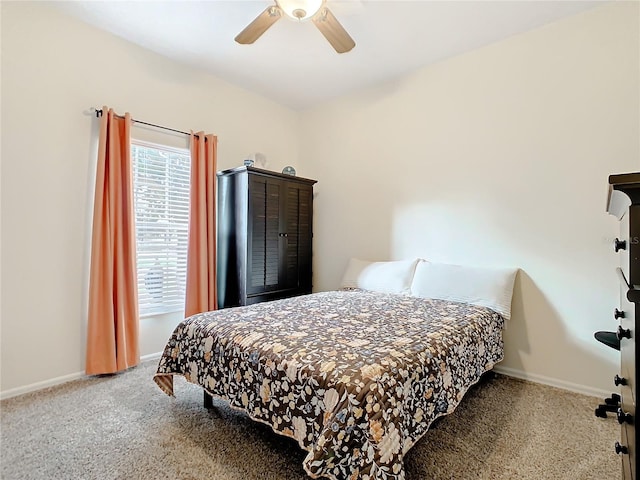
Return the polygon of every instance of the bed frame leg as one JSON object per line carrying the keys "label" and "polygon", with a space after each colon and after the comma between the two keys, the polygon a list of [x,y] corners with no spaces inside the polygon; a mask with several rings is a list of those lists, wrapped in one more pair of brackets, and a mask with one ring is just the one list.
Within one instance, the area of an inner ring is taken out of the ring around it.
{"label": "bed frame leg", "polygon": [[203,390],[204,392],[204,407],[207,409],[212,409],[213,407],[213,399],[211,395],[205,390]]}

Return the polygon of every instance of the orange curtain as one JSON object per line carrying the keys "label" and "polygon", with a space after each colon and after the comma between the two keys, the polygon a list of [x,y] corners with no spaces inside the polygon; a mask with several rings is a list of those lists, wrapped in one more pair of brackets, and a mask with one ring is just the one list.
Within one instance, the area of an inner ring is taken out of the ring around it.
{"label": "orange curtain", "polygon": [[86,374],[104,374],[117,372],[138,364],[139,360],[136,254],[130,139],[131,120],[129,112],[123,117],[116,116],[112,110],[103,106],[100,130],[93,221],[86,362]]}
{"label": "orange curtain", "polygon": [[216,217],[215,208],[216,188],[217,137],[211,134],[205,135],[203,131],[191,135],[190,141],[191,161],[190,202],[188,249],[187,256],[186,300],[185,313],[187,317],[198,313],[217,309],[216,275]]}

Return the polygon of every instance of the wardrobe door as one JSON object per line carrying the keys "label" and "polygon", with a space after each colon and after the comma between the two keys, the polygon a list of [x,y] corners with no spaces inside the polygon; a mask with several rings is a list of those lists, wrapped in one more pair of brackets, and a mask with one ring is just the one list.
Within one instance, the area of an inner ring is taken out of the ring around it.
{"label": "wardrobe door", "polygon": [[312,223],[313,213],[312,209],[313,203],[313,191],[311,186],[307,185],[301,185],[299,191],[299,228],[298,287],[301,294],[311,293],[312,287],[312,240],[313,236],[312,229]]}
{"label": "wardrobe door", "polygon": [[281,203],[283,199],[283,185],[280,180],[258,175],[249,175],[249,202],[247,256],[247,295],[254,295],[279,289],[281,281],[280,222]]}
{"label": "wardrobe door", "polygon": [[284,210],[284,222],[283,229],[285,233],[283,245],[283,255],[284,279],[283,286],[288,289],[295,289],[297,294],[309,293],[311,289],[311,259],[312,237],[312,186],[291,182],[286,184],[286,198]]}

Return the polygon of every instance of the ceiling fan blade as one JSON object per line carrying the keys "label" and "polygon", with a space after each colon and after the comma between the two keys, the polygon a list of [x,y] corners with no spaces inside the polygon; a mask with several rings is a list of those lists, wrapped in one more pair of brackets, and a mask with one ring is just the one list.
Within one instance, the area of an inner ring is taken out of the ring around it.
{"label": "ceiling fan blade", "polygon": [[349,51],[355,47],[355,42],[346,31],[328,8],[324,7],[312,20],[315,25],[338,53],[344,53]]}
{"label": "ceiling fan blade", "polygon": [[270,27],[279,19],[282,17],[282,12],[280,8],[274,5],[267,8],[235,37],[235,41],[240,44],[249,44],[253,43]]}

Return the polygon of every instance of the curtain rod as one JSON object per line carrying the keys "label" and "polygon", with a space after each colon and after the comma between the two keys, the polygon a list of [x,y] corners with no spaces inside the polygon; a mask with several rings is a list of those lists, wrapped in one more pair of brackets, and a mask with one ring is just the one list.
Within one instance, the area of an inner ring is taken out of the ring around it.
{"label": "curtain rod", "polygon": [[[153,127],[170,131],[182,134],[189,136],[191,133],[180,130],[175,129],[159,125],[138,120],[132,118],[131,120],[133,123],[137,123]],[[102,109],[97,109],[99,108],[91,107],[95,109],[96,117],[101,117],[103,113]],[[115,114],[119,118],[124,118],[123,116]],[[198,134],[193,133],[194,136],[198,137]]]}

